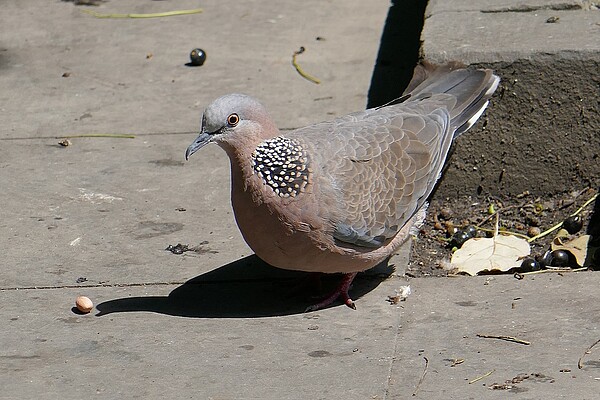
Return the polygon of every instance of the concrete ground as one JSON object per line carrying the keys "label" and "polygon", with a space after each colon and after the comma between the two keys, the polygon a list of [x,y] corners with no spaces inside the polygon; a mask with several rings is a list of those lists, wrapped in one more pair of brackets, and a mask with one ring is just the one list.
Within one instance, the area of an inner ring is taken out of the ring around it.
{"label": "concrete ground", "polygon": [[[387,1],[304,2],[166,1],[109,0],[98,7],[75,6],[71,1],[3,1],[0,28],[0,241],[3,255],[0,276],[0,399],[163,398],[250,399],[485,399],[596,398],[600,388],[600,348],[583,354],[600,336],[600,278],[592,272],[535,275],[519,281],[511,276],[429,279],[410,279],[403,274],[408,258],[407,246],[387,264],[359,276],[352,291],[359,308],[355,311],[341,305],[310,313],[302,313],[312,299],[299,289],[305,275],[272,269],[253,256],[237,231],[229,203],[229,174],[227,158],[217,146],[205,148],[188,163],[183,160],[184,151],[195,136],[203,108],[217,96],[230,92],[245,92],[261,99],[282,129],[294,128],[364,108],[368,101],[400,91],[407,64],[383,63],[391,27],[403,10]],[[501,61],[510,65],[548,53],[545,41],[529,37],[525,49],[487,51],[485,61],[451,46],[452,57],[478,63]],[[204,13],[155,19],[97,19],[80,11],[86,9],[107,13],[147,13],[203,7]],[[425,22],[423,51],[430,59],[443,58],[431,44],[455,43],[454,29],[439,33],[440,25],[432,16]],[[454,10],[438,10],[445,2],[430,2],[428,15],[451,13],[456,25],[467,31],[480,2],[464,1]],[[584,19],[572,21],[562,15],[556,33],[566,36],[585,25],[595,33],[599,12],[589,7]],[[303,69],[322,80],[319,86],[300,77],[291,65],[292,54],[302,46],[307,50],[297,58]],[[597,58],[597,49],[566,42],[562,46],[585,62]],[[501,12],[485,14],[488,36],[502,38]],[[84,316],[71,310],[79,294],[90,296],[97,308]],[[186,67],[191,48],[202,47],[209,55],[204,67]],[[127,134],[136,138],[72,137],[70,147],[58,145],[61,137],[93,134]],[[413,290],[407,300],[394,305],[386,300],[406,284]],[[180,242],[196,249],[179,255],[164,250]],[[478,336],[512,336],[530,344]],[[554,1],[531,2],[553,10]],[[488,114],[492,121],[494,105],[504,102],[496,97]]]}

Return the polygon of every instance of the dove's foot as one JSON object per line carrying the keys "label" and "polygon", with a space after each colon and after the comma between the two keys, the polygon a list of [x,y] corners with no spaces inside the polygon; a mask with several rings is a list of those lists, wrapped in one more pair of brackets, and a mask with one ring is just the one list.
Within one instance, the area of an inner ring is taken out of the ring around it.
{"label": "dove's foot", "polygon": [[318,303],[308,307],[305,312],[315,311],[321,309],[330,305],[334,302],[339,298],[349,307],[353,309],[356,309],[354,302],[349,296],[348,292],[352,282],[357,274],[358,273],[347,273],[343,275],[341,283],[337,286],[335,290]]}

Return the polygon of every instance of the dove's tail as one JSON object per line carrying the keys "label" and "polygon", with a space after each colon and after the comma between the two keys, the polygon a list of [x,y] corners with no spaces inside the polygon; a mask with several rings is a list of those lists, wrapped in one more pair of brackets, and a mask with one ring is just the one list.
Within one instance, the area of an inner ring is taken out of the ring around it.
{"label": "dove's tail", "polygon": [[442,101],[450,113],[452,127],[455,131],[455,137],[468,130],[482,114],[489,102],[490,98],[498,86],[500,78],[493,74],[493,70],[485,69],[465,69],[464,65],[456,62],[452,62],[444,65],[439,65],[423,62],[416,67],[412,79],[404,93],[410,96],[410,100],[417,100],[431,97],[437,94],[447,94],[452,95]]}

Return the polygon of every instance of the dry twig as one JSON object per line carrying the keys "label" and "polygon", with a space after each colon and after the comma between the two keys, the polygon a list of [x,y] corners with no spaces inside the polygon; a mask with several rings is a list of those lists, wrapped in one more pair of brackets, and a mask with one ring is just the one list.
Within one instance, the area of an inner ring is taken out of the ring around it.
{"label": "dry twig", "polygon": [[588,267],[574,268],[575,269],[569,268],[560,268],[552,267],[548,268],[547,266],[547,269],[537,270],[539,271],[522,272],[519,274],[524,275],[531,275],[549,273],[553,273],[574,272],[579,272],[588,270]]}
{"label": "dry twig", "polygon": [[452,365],[451,363],[450,367],[455,367],[453,366],[459,365],[465,362],[465,360],[461,358],[457,358],[457,359],[452,360]]}
{"label": "dry twig", "polygon": [[527,341],[510,336],[498,335],[492,335],[476,334],[477,337],[484,338],[490,338],[503,340],[525,345],[530,345],[531,343]]}
{"label": "dry twig", "polygon": [[599,339],[591,345],[578,360],[578,369],[582,369],[583,368],[582,359],[583,359],[585,355],[590,354],[593,347],[594,347],[600,343],[600,339]]}
{"label": "dry twig", "polygon": [[429,362],[427,357],[423,357],[425,361],[425,364],[423,372],[417,384],[413,393],[412,392],[412,396],[416,396],[419,389],[424,379],[428,369],[428,362]]}
{"label": "dry twig", "polygon": [[489,376],[495,372],[495,369],[493,369],[485,374],[474,379],[468,382],[468,384],[472,384],[478,382],[478,381],[483,379]]}
{"label": "dry twig", "polygon": [[301,54],[305,51],[305,47],[300,47],[300,49],[299,50],[294,52],[292,59],[292,64],[300,75],[306,79],[316,84],[320,84],[320,80],[318,78],[314,77],[303,71],[303,70],[296,61],[297,55]]}
{"label": "dry twig", "polygon": [[106,14],[100,13],[90,10],[81,10],[81,12],[88,14],[96,18],[113,18],[117,19],[130,18],[152,18],[172,16],[202,13],[204,9],[198,8],[197,9],[181,10],[177,10],[165,12],[157,13],[133,14],[135,13],[124,14],[120,14],[116,13],[112,14]]}

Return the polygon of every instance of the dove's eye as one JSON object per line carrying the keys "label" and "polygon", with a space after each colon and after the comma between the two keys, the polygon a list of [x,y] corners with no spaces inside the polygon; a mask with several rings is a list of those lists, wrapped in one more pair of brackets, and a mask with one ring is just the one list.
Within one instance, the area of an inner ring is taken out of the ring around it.
{"label": "dove's eye", "polygon": [[235,126],[239,123],[240,119],[238,115],[234,113],[232,114],[230,114],[227,118],[227,122],[230,127],[234,127]]}

